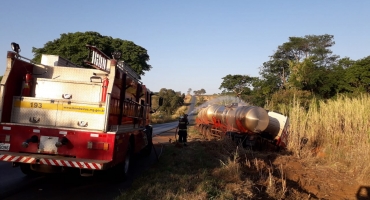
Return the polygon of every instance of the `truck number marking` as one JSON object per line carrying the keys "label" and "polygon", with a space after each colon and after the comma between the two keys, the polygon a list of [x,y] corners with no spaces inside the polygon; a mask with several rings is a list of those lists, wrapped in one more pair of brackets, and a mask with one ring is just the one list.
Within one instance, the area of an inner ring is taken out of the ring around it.
{"label": "truck number marking", "polygon": [[42,108],[42,103],[37,103],[31,102],[30,105],[31,108]]}
{"label": "truck number marking", "polygon": [[50,103],[46,101],[39,101],[35,100],[31,101],[27,100],[15,100],[14,103],[14,107],[22,108],[37,109],[58,110],[57,109],[57,104],[55,103]]}

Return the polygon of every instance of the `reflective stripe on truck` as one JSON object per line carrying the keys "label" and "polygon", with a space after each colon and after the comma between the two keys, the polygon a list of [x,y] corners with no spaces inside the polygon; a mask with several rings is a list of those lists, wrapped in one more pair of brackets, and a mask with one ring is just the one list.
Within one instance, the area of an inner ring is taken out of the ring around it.
{"label": "reflective stripe on truck", "polygon": [[81,159],[69,158],[58,159],[52,158],[42,157],[42,155],[38,156],[22,155],[22,153],[8,153],[4,154],[0,153],[0,161],[14,162],[32,164],[39,164],[55,166],[67,167],[71,167],[85,169],[97,170],[101,170],[104,168],[104,164],[106,164],[110,161],[100,162],[99,162],[95,160],[88,160],[84,159],[83,162]]}

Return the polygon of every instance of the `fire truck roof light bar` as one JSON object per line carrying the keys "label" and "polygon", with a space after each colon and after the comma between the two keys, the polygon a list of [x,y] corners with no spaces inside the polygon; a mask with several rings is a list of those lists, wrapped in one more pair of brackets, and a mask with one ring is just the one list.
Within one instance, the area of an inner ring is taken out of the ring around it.
{"label": "fire truck roof light bar", "polygon": [[[16,52],[16,58],[20,58],[28,61],[32,64],[35,65],[36,63],[32,60],[27,58],[20,55],[19,53],[21,50],[19,44],[18,44],[14,42],[12,42],[11,45],[12,50],[15,52]],[[50,67],[51,66],[40,64],[41,63],[37,64],[40,65],[44,67],[45,67],[45,71],[43,73],[39,74],[33,74],[36,75],[40,75],[44,74],[48,72],[46,67]]]}
{"label": "fire truck roof light bar", "polygon": [[18,44],[14,42],[12,42],[11,45],[12,50],[16,52],[18,55],[21,50],[19,44]]}

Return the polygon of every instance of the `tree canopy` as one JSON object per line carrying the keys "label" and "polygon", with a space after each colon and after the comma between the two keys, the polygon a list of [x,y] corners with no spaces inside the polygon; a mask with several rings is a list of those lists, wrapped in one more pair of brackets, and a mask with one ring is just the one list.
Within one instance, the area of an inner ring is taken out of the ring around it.
{"label": "tree canopy", "polygon": [[41,55],[44,54],[58,55],[63,57],[69,60],[78,65],[85,66],[84,61],[88,56],[89,52],[85,45],[87,44],[95,46],[110,57],[112,52],[117,51],[121,51],[121,59],[128,63],[133,70],[140,76],[145,75],[145,71],[148,71],[153,67],[147,63],[149,60],[149,56],[146,49],[142,47],[135,44],[134,42],[120,39],[118,38],[113,38],[109,36],[104,36],[96,32],[89,31],[87,32],[64,33],[59,36],[61,37],[51,41],[47,42],[42,48],[37,48],[33,47],[32,51],[34,54],[33,60],[37,62],[41,62]]}
{"label": "tree canopy", "polygon": [[178,93],[171,89],[162,88],[159,92],[158,95],[163,98],[163,104],[159,109],[159,111],[162,111],[169,115],[170,115],[174,114],[178,107],[182,106],[184,103],[185,94],[182,95]]}
{"label": "tree canopy", "polygon": [[365,92],[370,93],[370,56],[369,56],[355,62],[352,66],[348,67],[345,74],[344,79],[347,80],[347,87],[350,91],[355,92]]}
{"label": "tree canopy", "polygon": [[219,89],[223,89],[223,93],[232,92],[237,96],[239,97],[243,94],[249,93],[251,90],[250,86],[251,87],[253,83],[256,79],[255,77],[251,77],[247,75],[232,75],[230,74],[222,78],[224,80],[223,81],[220,86]]}
{"label": "tree canopy", "polygon": [[335,44],[333,35],[324,34],[326,35],[307,35],[303,37],[289,37],[288,41],[277,47],[277,49],[268,61],[264,62],[260,68],[260,77],[256,78],[240,75],[228,75],[224,77],[220,87],[224,93],[232,92],[237,95],[247,92],[248,95],[241,96],[246,100],[254,105],[265,106],[267,102],[271,101],[284,104],[288,103],[293,97],[298,98],[303,102],[307,102],[309,98],[329,99],[341,93],[348,94],[370,93],[370,56],[364,58],[356,61],[350,59],[346,57],[340,59],[339,56],[333,54],[331,47]]}
{"label": "tree canopy", "polygon": [[187,91],[187,93],[189,96],[192,90],[190,87]]}
{"label": "tree canopy", "polygon": [[203,89],[197,90],[195,90],[193,91],[194,95],[201,95],[206,94],[206,90],[202,88]]}

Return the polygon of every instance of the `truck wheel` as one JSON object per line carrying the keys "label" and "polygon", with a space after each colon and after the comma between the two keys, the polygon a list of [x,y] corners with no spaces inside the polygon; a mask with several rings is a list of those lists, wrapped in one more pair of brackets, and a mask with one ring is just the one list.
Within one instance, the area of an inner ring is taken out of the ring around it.
{"label": "truck wheel", "polygon": [[153,146],[152,139],[152,132],[149,131],[145,134],[147,134],[147,145],[142,149],[141,154],[145,157],[150,156]]}
{"label": "truck wheel", "polygon": [[107,172],[107,176],[104,178],[109,178],[107,179],[116,182],[120,182],[124,181],[127,176],[130,172],[131,168],[131,164],[132,154],[131,145],[129,144],[126,155],[123,161],[115,166]]}
{"label": "truck wheel", "polygon": [[130,148],[132,148],[130,144],[129,143],[127,152],[125,158],[125,159],[123,163],[123,174],[122,174],[124,177],[128,175],[129,172],[131,167],[130,168],[131,164],[131,155],[132,149]]}
{"label": "truck wheel", "polygon": [[28,176],[33,176],[37,174],[36,172],[31,169],[31,165],[29,164],[22,163],[20,164],[20,168],[22,172],[22,173]]}

